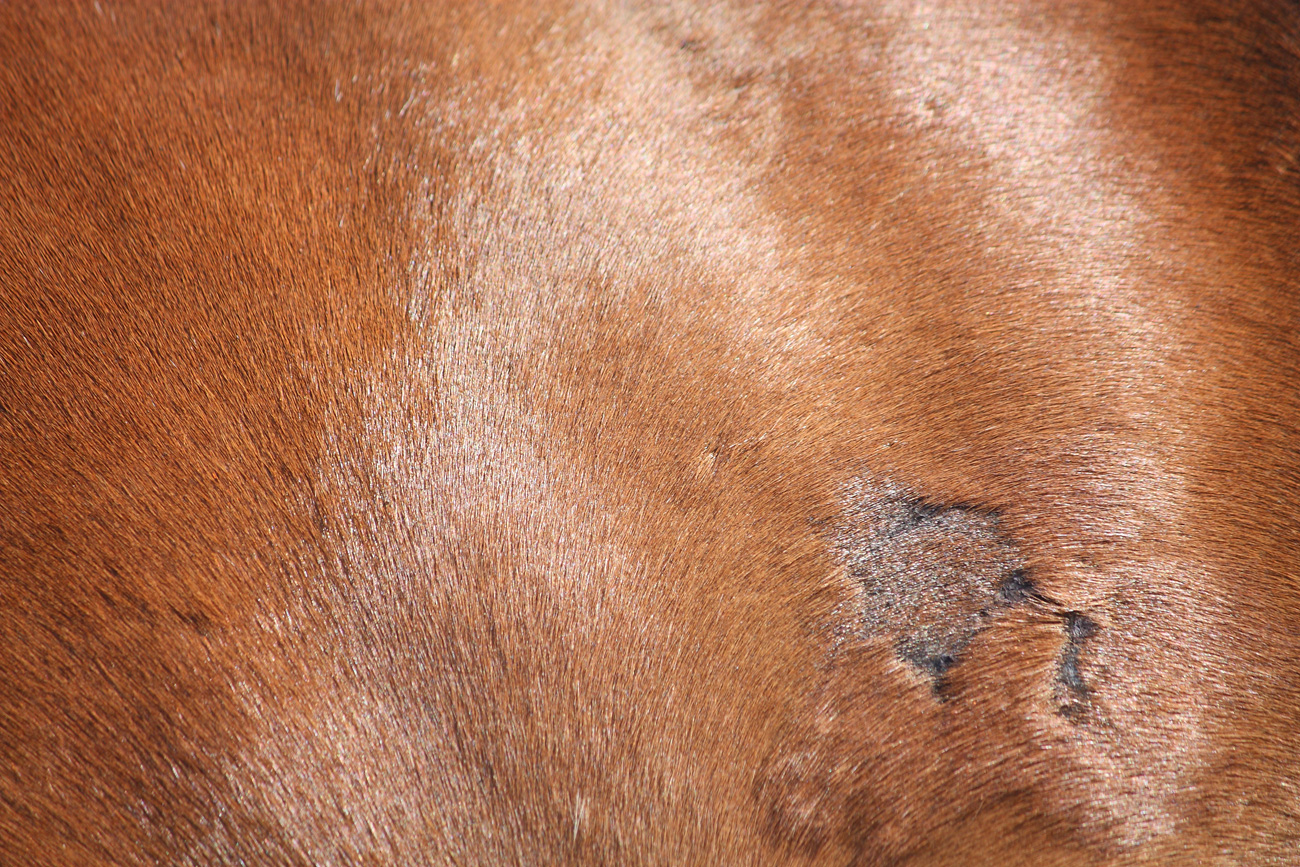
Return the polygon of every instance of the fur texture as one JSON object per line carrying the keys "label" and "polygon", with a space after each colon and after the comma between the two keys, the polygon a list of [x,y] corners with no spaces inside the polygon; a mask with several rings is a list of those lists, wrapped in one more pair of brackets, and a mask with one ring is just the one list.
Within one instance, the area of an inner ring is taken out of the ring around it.
{"label": "fur texture", "polygon": [[1296,864],[1300,858],[1300,15],[1294,2],[615,2],[115,2],[0,3],[0,861],[7,865],[704,864],[921,865]]}

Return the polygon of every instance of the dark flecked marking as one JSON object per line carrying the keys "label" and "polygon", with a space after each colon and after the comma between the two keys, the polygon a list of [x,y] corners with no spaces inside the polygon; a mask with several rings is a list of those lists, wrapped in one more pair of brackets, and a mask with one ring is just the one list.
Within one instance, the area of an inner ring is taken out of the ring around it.
{"label": "dark flecked marking", "polygon": [[859,482],[851,488],[843,517],[829,526],[850,575],[859,585],[862,596],[862,636],[890,636],[896,656],[930,680],[936,700],[947,701],[946,676],[963,661],[972,638],[1008,610],[1030,605],[1060,618],[1065,636],[1054,691],[1058,712],[1074,721],[1085,711],[1088,692],[1079,661],[1085,642],[1098,632],[1095,622],[1080,612],[1068,611],[1037,589],[1014,540],[1003,531],[997,511],[964,504],[945,505],[928,501],[894,485]]}
{"label": "dark flecked marking", "polygon": [[899,657],[928,676],[938,686],[944,674],[957,665],[972,636],[985,625],[991,613],[1027,597],[1034,591],[1013,541],[1001,533],[997,513],[964,505],[940,505],[912,495],[893,486],[858,486],[845,522],[838,527],[837,541],[852,577],[859,581],[863,594],[863,625],[866,636],[891,635]]}
{"label": "dark flecked marking", "polygon": [[1067,640],[1062,650],[1058,668],[1056,695],[1058,713],[1070,719],[1076,719],[1084,713],[1089,695],[1089,690],[1080,670],[1080,655],[1086,641],[1096,635],[1098,628],[1094,621],[1079,612],[1069,611],[1064,614],[1064,628]]}
{"label": "dark flecked marking", "polygon": [[1012,571],[1003,582],[998,591],[998,602],[1007,607],[1013,607],[1034,602],[1041,602],[1045,601],[1033,585],[1026,570],[1021,567]]}

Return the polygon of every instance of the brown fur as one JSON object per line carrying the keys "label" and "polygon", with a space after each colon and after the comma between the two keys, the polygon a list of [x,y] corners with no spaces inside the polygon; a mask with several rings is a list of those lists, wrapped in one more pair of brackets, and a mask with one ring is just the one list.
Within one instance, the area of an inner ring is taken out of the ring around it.
{"label": "brown fur", "polygon": [[1300,12],[1294,4],[894,2],[97,3],[0,3],[0,863],[9,864],[1295,864],[1300,859]]}

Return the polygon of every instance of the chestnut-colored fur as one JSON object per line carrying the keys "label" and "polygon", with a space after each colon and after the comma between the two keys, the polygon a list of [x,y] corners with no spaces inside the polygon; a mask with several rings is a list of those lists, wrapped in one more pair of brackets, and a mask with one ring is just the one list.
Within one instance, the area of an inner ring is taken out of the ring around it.
{"label": "chestnut-colored fur", "polygon": [[722,864],[913,865],[1298,864],[1300,856],[1300,8],[1292,2],[723,1],[175,2],[0,2],[0,862],[5,865]]}

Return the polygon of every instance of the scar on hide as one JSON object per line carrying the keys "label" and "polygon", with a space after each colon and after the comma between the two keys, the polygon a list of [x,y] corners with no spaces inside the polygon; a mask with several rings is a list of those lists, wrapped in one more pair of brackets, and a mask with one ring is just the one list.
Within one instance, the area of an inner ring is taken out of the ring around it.
{"label": "scar on hide", "polygon": [[894,485],[858,481],[849,489],[844,512],[834,531],[835,543],[862,595],[862,633],[864,637],[889,636],[898,657],[931,679],[935,698],[946,701],[946,675],[961,662],[973,637],[1006,612],[1029,605],[1060,619],[1066,640],[1059,659],[1053,691],[1057,712],[1077,722],[1086,708],[1088,692],[1079,661],[1086,641],[1098,632],[1095,622],[1080,612],[1069,611],[1036,589],[1016,542],[1002,529],[997,511],[959,503],[937,505]]}
{"label": "scar on hide", "polygon": [[1098,628],[1093,620],[1080,613],[1071,611],[1065,614],[1065,627],[1067,642],[1061,653],[1055,695],[1058,713],[1073,721],[1081,717],[1086,709],[1088,690],[1079,668],[1079,657],[1085,641],[1095,635]]}

